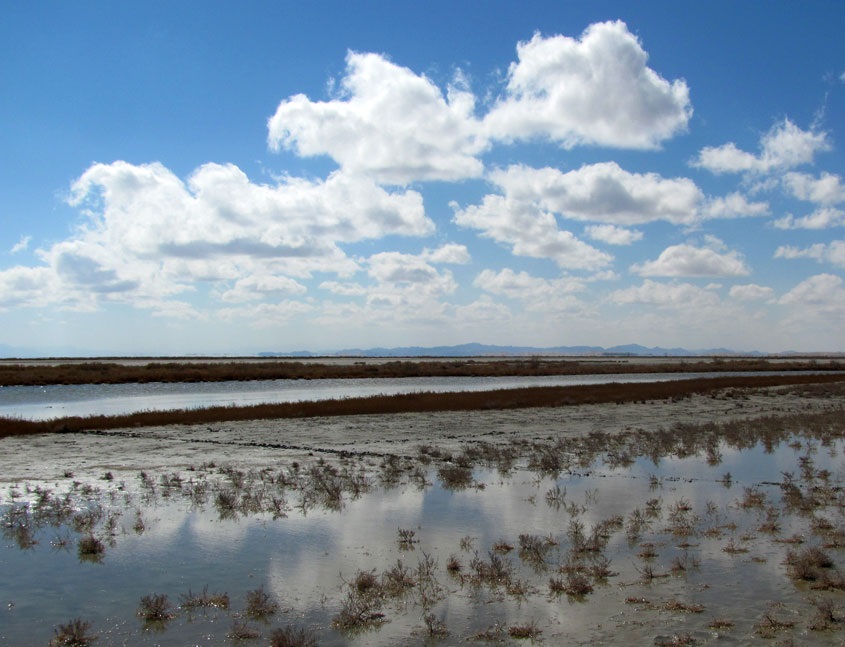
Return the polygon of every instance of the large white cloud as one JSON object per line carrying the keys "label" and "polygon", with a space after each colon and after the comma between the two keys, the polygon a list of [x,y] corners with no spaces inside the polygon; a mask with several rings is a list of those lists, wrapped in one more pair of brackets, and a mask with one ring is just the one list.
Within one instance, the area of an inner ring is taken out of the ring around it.
{"label": "large white cloud", "polygon": [[537,34],[530,41],[517,44],[518,61],[510,65],[505,93],[482,120],[475,115],[476,100],[460,72],[445,93],[430,80],[375,53],[349,52],[338,96],[319,102],[299,93],[282,101],[268,123],[268,143],[273,150],[285,147],[302,156],[330,155],[345,171],[367,174],[382,184],[403,184],[424,180],[453,180],[481,176],[484,167],[478,157],[493,141],[548,137],[567,147],[585,143],[628,148],[656,148],[662,141],[686,129],[691,113],[688,88],[683,80],[668,82],[647,66],[647,53],[622,21],[592,24],[578,40],[561,35],[545,38]]}
{"label": "large white cloud", "polygon": [[474,95],[461,87],[460,80],[448,90],[446,98],[431,80],[395,64],[378,54],[350,52],[347,57],[347,71],[341,82],[342,96],[328,101],[313,101],[301,94],[282,101],[268,123],[270,147],[277,149],[283,146],[302,156],[329,155],[345,170],[365,173],[382,183],[405,184],[418,180],[453,180],[481,175],[483,168],[476,156],[488,145],[474,116]]}
{"label": "large white cloud", "polygon": [[78,304],[121,299],[147,305],[195,288],[196,282],[232,282],[231,288],[218,293],[225,300],[238,301],[303,293],[303,286],[292,279],[310,277],[315,271],[349,275],[358,269],[357,263],[346,256],[340,245],[392,235],[425,236],[434,231],[434,223],[425,215],[420,194],[413,191],[388,192],[366,178],[335,171],[324,182],[285,178],[272,185],[252,183],[235,165],[205,164],[184,182],[159,163],[135,165],[120,161],[92,166],[73,184],[69,203],[82,209],[88,218],[73,236],[39,252],[46,266],[25,272],[7,270],[0,274],[0,302],[19,301],[23,277],[52,288],[37,299],[58,302],[76,299]]}
{"label": "large white cloud", "polygon": [[657,259],[632,266],[631,271],[643,276],[688,277],[731,277],[748,275],[750,271],[743,260],[737,252],[733,251],[722,253],[708,247],[703,248],[685,244],[666,247]]}
{"label": "large white cloud", "polygon": [[[555,215],[572,220],[603,223],[602,227],[590,227],[585,230],[589,237],[611,244],[628,244],[643,237],[641,232],[629,231],[626,226],[661,221],[691,226],[708,219],[760,215],[768,212],[768,204],[749,201],[737,193],[724,198],[708,199],[692,180],[685,178],[666,179],[655,173],[629,173],[613,162],[586,165],[568,172],[548,167],[538,169],[520,165],[490,171],[487,179],[503,193],[485,195],[480,204],[461,208],[453,203],[456,224],[481,230],[483,235],[510,246],[514,254],[554,260],[561,268],[594,270],[610,264],[611,256],[577,239],[572,233],[559,228]],[[699,270],[693,274],[681,273],[678,256],[658,262],[660,266],[671,260],[676,269],[667,276],[734,275],[748,272],[728,257],[720,260],[721,271],[713,272],[713,252],[701,252],[694,260],[687,254],[687,271]],[[709,261],[709,274],[704,273],[704,261]],[[659,265],[644,267],[648,273]]]}
{"label": "large white cloud", "polygon": [[514,201],[502,196],[486,195],[480,205],[472,205],[462,210],[452,203],[455,212],[454,221],[461,226],[481,230],[483,236],[488,237],[511,248],[513,255],[550,259],[562,268],[594,270],[608,265],[613,257],[580,240],[570,232],[559,229],[555,216],[533,204]]}
{"label": "large white cloud", "polygon": [[492,171],[488,178],[513,202],[536,204],[539,208],[563,215],[570,219],[630,226],[659,220],[663,220],[676,224],[690,224],[699,217],[704,195],[691,179],[683,178],[666,179],[654,173],[633,173],[623,170],[615,161],[586,165],[568,172],[548,167],[536,169],[519,164]]}
{"label": "large white cloud", "polygon": [[760,138],[760,152],[756,155],[740,149],[732,142],[716,147],[705,147],[691,164],[715,173],[765,173],[773,171],[783,171],[805,164],[813,163],[816,153],[829,150],[831,146],[827,134],[823,131],[803,130],[787,118],[774,125],[770,131]]}
{"label": "large white cloud", "polygon": [[510,64],[506,94],[491,110],[483,122],[491,137],[506,140],[547,137],[568,148],[581,144],[647,149],[655,148],[664,140],[685,130],[692,112],[687,84],[682,80],[668,81],[646,65],[648,56],[641,44],[622,21],[592,24],[576,39],[561,35],[545,38],[538,34],[517,46],[518,61]]}

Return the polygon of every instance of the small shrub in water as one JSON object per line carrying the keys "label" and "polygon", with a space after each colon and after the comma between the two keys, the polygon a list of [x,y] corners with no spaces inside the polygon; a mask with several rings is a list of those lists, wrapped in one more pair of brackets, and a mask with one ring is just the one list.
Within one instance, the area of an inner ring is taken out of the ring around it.
{"label": "small shrub in water", "polygon": [[270,637],[270,647],[317,647],[317,642],[316,636],[311,630],[290,626],[274,630]]}
{"label": "small shrub in water", "polygon": [[77,618],[66,624],[61,624],[54,631],[54,635],[49,644],[50,647],[87,647],[97,640],[97,636],[89,634],[91,623]]}
{"label": "small shrub in water", "polygon": [[262,586],[257,589],[247,593],[246,600],[247,604],[246,615],[255,618],[263,618],[275,614],[278,610],[278,605],[264,589]]}
{"label": "small shrub in water", "polygon": [[529,623],[524,625],[518,625],[509,627],[508,631],[508,635],[517,639],[531,639],[532,641],[539,637],[541,632],[533,620]]}
{"label": "small shrub in water", "polygon": [[458,558],[458,557],[453,554],[449,558],[446,565],[447,571],[450,573],[455,574],[459,573],[462,569],[462,564]]}
{"label": "small shrub in water", "polygon": [[105,551],[105,546],[102,541],[92,535],[88,535],[80,540],[78,546],[78,554],[80,559],[90,561],[99,561],[102,557]]}
{"label": "small shrub in water", "polygon": [[444,622],[436,617],[434,613],[428,613],[422,617],[427,629],[428,635],[432,637],[445,637],[449,633]]}
{"label": "small shrub in water", "polygon": [[790,577],[795,580],[814,581],[820,578],[820,569],[830,568],[833,566],[833,562],[827,553],[817,547],[809,547],[798,551],[789,550],[785,561]]}
{"label": "small shrub in water", "polygon": [[457,465],[446,464],[440,467],[438,471],[438,475],[444,488],[457,490],[462,489],[466,489],[472,485],[473,473],[472,469],[468,467]]}
{"label": "small shrub in water", "polygon": [[188,593],[181,596],[180,607],[187,609],[205,608],[209,607],[225,609],[229,608],[230,601],[227,593],[215,593],[209,594],[207,585],[200,594],[195,594],[189,589]]}
{"label": "small shrub in water", "polygon": [[398,545],[401,550],[413,550],[415,543],[419,543],[419,540],[415,538],[415,531],[411,529],[398,528]]}
{"label": "small shrub in water", "polygon": [[249,626],[245,621],[239,620],[234,620],[227,637],[234,641],[247,640],[253,640],[260,637],[260,632]]}
{"label": "small shrub in water", "polygon": [[153,594],[142,597],[136,614],[147,622],[163,622],[172,618],[168,596],[165,594]]}

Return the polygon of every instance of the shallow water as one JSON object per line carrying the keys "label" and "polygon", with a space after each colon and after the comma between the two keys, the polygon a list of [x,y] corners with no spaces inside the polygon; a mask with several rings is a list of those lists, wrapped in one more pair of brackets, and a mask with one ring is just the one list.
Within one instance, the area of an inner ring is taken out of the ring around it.
{"label": "shallow water", "polygon": [[[786,635],[815,644],[834,644],[837,631],[808,631],[806,619],[812,615],[811,592],[788,578],[782,560],[792,545],[777,541],[798,533],[817,545],[810,528],[814,514],[842,528],[841,506],[825,506],[809,515],[788,512],[781,503],[783,472],[807,476],[807,487],[843,483],[843,440],[823,447],[814,441],[738,450],[722,443],[719,462],[702,456],[639,458],[620,468],[602,461],[553,477],[518,467],[504,475],[492,469],[474,469],[474,486],[458,490],[445,488],[433,467],[424,472],[427,484],[412,477],[393,487],[383,487],[371,476],[372,489],[356,498],[346,491],[339,510],[328,509],[313,497],[307,506],[295,487],[279,488],[268,475],[224,476],[215,468],[183,473],[180,486],[97,481],[99,492],[87,491],[84,484],[72,488],[76,508],[98,504],[117,516],[112,536],[102,520],[93,532],[108,544],[100,562],[80,560],[75,546],[80,536],[66,524],[32,526],[34,545],[19,548],[6,505],[0,554],[0,600],[4,605],[0,644],[48,644],[53,627],[77,617],[90,621],[99,645],[224,645],[248,593],[262,585],[281,609],[266,621],[247,620],[266,640],[273,628],[292,624],[313,629],[322,645],[427,645],[423,616],[430,611],[450,632],[442,644],[456,644],[494,626],[507,628],[534,623],[546,644],[653,644],[662,637],[690,634],[698,643],[742,644],[756,640],[754,629],[766,613],[800,623]],[[438,592],[427,603],[413,587],[405,597],[385,600],[386,623],[359,634],[342,633],[331,626],[358,571],[385,572],[400,560],[414,570],[428,554],[437,562],[433,575]],[[657,512],[635,540],[621,527],[611,532],[604,550],[615,573],[586,596],[550,595],[549,580],[571,556],[573,520],[586,531],[616,515],[627,521],[650,501]],[[186,496],[188,479],[211,482],[221,478],[225,491],[272,491],[285,496],[285,515],[228,513],[214,504],[214,489],[203,506]],[[474,557],[490,561],[490,549],[503,539],[515,548],[501,555],[525,590],[517,592],[472,581],[470,563]],[[156,630],[135,615],[142,595],[167,593],[176,616]],[[193,613],[177,608],[181,595],[204,590],[230,595],[230,609],[202,609]],[[776,536],[760,533],[765,509],[746,506],[748,487],[782,511]],[[532,563],[519,552],[519,536],[525,534],[554,539],[541,564]],[[672,511],[682,509],[695,530],[684,536],[672,532]],[[21,507],[37,498],[23,483],[9,488]],[[463,563],[464,580],[446,571],[451,554]],[[666,610],[671,601],[703,606],[702,612]],[[415,543],[402,547],[398,540],[398,529],[413,530]],[[717,632],[707,626],[715,618],[728,618],[734,626]],[[669,566],[678,558],[690,567],[672,575]],[[652,579],[643,578],[648,565],[658,574]],[[651,545],[655,558],[638,556]],[[68,539],[67,547],[56,547],[57,538]],[[144,528],[134,529],[139,510]],[[829,551],[841,563],[841,548]],[[747,552],[725,552],[732,545]]]}
{"label": "shallow water", "polygon": [[657,382],[708,377],[781,374],[777,372],[751,373],[675,373],[516,377],[448,377],[284,380],[178,383],[103,384],[0,387],[0,416],[34,420],[45,420],[58,417],[126,414],[148,410],[161,410],[306,401],[425,392],[460,392],[544,386],[569,386],[591,384]]}

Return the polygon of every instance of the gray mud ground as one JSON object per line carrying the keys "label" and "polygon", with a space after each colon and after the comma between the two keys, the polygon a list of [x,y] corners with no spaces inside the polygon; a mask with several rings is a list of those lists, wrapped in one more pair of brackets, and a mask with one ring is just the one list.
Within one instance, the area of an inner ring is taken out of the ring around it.
{"label": "gray mud ground", "polygon": [[152,474],[167,473],[209,462],[231,465],[240,469],[263,468],[276,462],[298,461],[305,464],[320,457],[331,462],[339,453],[414,456],[420,444],[431,444],[445,451],[455,451],[469,443],[481,442],[504,443],[516,440],[542,441],[581,436],[596,431],[611,433],[632,430],[659,431],[680,422],[697,424],[763,416],[827,410],[843,404],[845,397],[807,391],[802,394],[775,387],[741,395],[694,396],[681,400],[496,411],[453,412],[320,418],[110,430],[94,434],[70,433],[0,439],[0,484],[24,480],[49,483],[71,470],[77,479],[98,478],[106,471],[112,471],[116,478],[133,477],[141,468]]}

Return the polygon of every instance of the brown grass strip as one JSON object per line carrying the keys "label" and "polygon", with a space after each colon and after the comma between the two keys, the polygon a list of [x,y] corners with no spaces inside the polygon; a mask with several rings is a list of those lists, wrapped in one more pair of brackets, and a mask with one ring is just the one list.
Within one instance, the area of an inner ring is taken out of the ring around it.
{"label": "brown grass strip", "polygon": [[51,365],[35,365],[0,363],[0,386],[38,386],[60,384],[102,384],[168,382],[210,382],[283,379],[314,379],[432,377],[448,376],[467,377],[572,375],[627,373],[690,373],[760,371],[845,371],[845,362],[832,360],[828,361],[800,360],[785,362],[772,362],[765,359],[684,359],[655,363],[606,359],[545,360],[537,358],[494,359],[484,359],[369,362],[365,361],[349,364],[312,363],[287,360],[208,362],[153,362],[143,365],[125,365],[118,362],[97,361]]}
{"label": "brown grass strip", "polygon": [[422,393],[302,402],[216,407],[160,411],[148,411],[122,415],[59,418],[46,421],[27,421],[0,417],[0,437],[44,433],[69,432],[169,425],[205,424],[251,420],[421,412],[486,410],[565,406],[600,403],[617,403],[684,398],[695,393],[705,393],[728,388],[760,388],[778,386],[845,382],[845,374],[808,375],[787,375],[705,378],[660,382],[636,383],[615,383],[558,387],[538,387],[476,392],[444,393]]}

